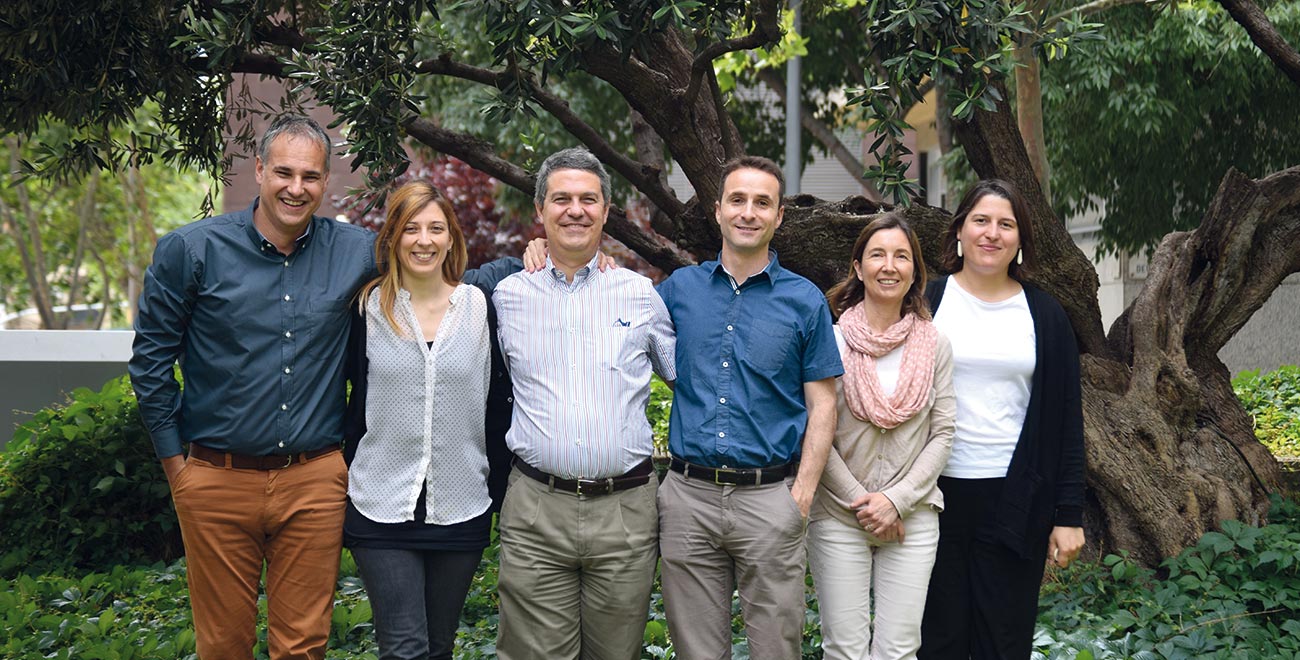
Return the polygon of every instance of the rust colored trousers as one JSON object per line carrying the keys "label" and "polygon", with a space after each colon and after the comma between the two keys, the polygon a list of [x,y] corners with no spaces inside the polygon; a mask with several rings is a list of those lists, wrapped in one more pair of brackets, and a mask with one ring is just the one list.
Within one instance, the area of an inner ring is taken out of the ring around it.
{"label": "rust colored trousers", "polygon": [[340,557],[348,473],[341,452],[332,452],[286,468],[274,470],[233,469],[190,457],[173,484],[173,495],[187,557],[188,581],[198,654],[202,660],[252,660],[258,613],[257,600],[264,567],[268,615],[268,651],[273,660],[324,659],[329,635],[334,592]]}

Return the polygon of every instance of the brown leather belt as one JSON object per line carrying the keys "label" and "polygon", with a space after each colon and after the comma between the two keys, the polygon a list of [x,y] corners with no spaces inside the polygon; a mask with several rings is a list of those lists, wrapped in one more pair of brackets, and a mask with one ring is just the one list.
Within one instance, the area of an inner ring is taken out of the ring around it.
{"label": "brown leather belt", "polygon": [[203,461],[218,467],[229,467],[239,469],[272,470],[285,468],[340,450],[339,446],[331,446],[314,450],[292,454],[256,456],[223,452],[195,443],[190,443],[189,458]]}
{"label": "brown leather belt", "polygon": [[798,463],[793,462],[782,465],[751,469],[733,468],[714,468],[691,464],[673,456],[670,463],[670,468],[688,478],[709,481],[719,485],[727,485],[750,486],[777,482],[797,473]]}
{"label": "brown leather belt", "polygon": [[516,457],[513,463],[514,467],[527,476],[548,486],[552,489],[579,495],[604,495],[625,490],[647,484],[653,472],[653,465],[649,458],[622,475],[600,479],[566,479],[552,475],[534,467]]}

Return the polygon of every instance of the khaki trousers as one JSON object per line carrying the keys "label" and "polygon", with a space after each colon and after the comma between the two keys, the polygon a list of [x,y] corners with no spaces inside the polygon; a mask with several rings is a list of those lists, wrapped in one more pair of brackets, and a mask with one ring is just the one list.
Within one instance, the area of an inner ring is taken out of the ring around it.
{"label": "khaki trousers", "polygon": [[789,660],[800,657],[805,610],[805,521],[790,493],[793,477],[779,483],[743,487],[719,485],[670,472],[659,492],[661,576],[669,632],[678,658],[682,660],[724,660],[731,657],[731,594],[738,589],[752,660]]}
{"label": "khaki trousers", "polygon": [[177,477],[173,494],[187,557],[188,581],[199,658],[206,660],[251,660],[256,637],[257,601],[260,580],[265,566],[268,617],[268,651],[273,660],[322,659],[325,655],[341,548],[347,474],[341,452],[333,452],[281,470],[258,470],[218,467],[198,459],[189,459]]}
{"label": "khaki trousers", "polygon": [[498,523],[501,544],[498,589],[500,603],[497,654],[503,660],[634,660],[640,657],[657,556],[658,521],[655,494],[658,483],[654,478],[642,486],[607,495],[583,496],[551,490],[547,486],[513,469]]}

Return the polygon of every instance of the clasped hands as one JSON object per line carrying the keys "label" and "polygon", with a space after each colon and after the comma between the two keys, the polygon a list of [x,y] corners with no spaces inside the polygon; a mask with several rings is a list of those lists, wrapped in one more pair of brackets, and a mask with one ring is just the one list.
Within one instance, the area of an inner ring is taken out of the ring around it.
{"label": "clasped hands", "polygon": [[886,542],[896,541],[900,543],[904,540],[904,526],[896,507],[882,492],[872,492],[859,497],[850,504],[855,513],[858,523],[870,534],[878,540]]}

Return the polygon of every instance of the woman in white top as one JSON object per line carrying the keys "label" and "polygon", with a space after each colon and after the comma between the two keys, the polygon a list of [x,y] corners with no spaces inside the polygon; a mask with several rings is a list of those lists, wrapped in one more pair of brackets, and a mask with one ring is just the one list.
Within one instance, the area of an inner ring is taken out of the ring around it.
{"label": "woman in white top", "polygon": [[927,294],[937,327],[951,340],[957,408],[952,454],[938,484],[948,505],[940,516],[940,541],[922,628],[921,659],[1026,659],[1031,651],[1039,588],[1046,560],[1065,567],[1083,547],[1084,462],[1078,350],[1073,330],[1061,306],[1050,295],[1023,281],[1035,259],[1032,227],[1025,204],[1017,190],[1008,182],[987,179],[976,184],[960,203],[946,237],[941,261],[952,275],[929,284]]}
{"label": "woman in white top", "polygon": [[920,644],[921,617],[938,540],[938,513],[944,502],[935,482],[948,457],[952,437],[955,406],[951,380],[951,352],[947,341],[932,324],[924,295],[926,275],[917,238],[900,214],[893,212],[877,217],[862,230],[854,246],[851,274],[826,294],[837,320],[835,331],[846,373],[838,380],[837,421],[834,443],[809,516],[808,541],[809,560],[819,599],[824,655],[828,660],[913,659]]}
{"label": "woman in white top", "polygon": [[[508,455],[501,437],[490,438],[485,420],[493,371],[489,305],[483,292],[462,280],[471,274],[482,280],[487,269],[466,273],[466,244],[449,200],[432,185],[418,181],[405,184],[388,199],[386,219],[375,244],[379,276],[359,292],[359,315],[354,323],[348,441],[344,455],[349,458],[349,502],[344,525],[345,545],[351,549],[369,597],[381,658],[451,658],[461,608],[489,537],[494,495],[489,488],[490,474],[508,472]],[[519,267],[516,259],[496,276],[497,281]]]}

